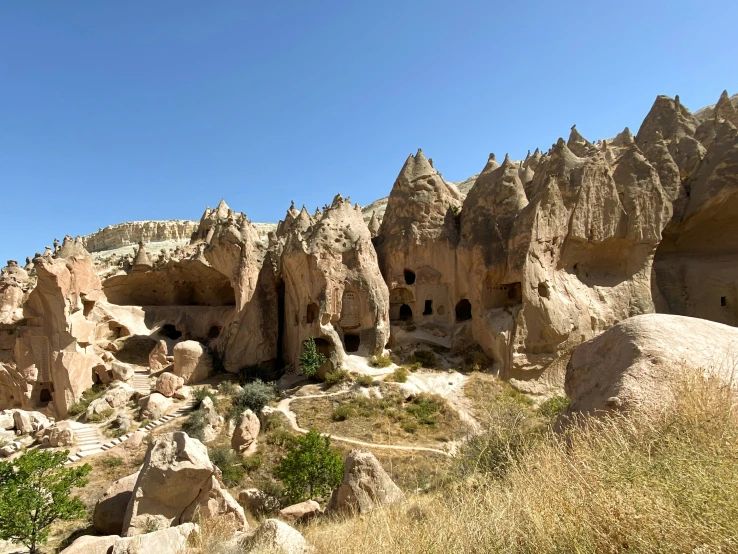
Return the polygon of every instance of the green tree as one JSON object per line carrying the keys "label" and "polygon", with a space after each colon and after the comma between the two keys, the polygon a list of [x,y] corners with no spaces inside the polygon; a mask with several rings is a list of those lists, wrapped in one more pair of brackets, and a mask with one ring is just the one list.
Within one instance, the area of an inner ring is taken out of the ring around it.
{"label": "green tree", "polygon": [[310,338],[303,343],[303,352],[299,359],[301,366],[301,372],[308,377],[312,377],[316,374],[318,369],[327,361],[326,357],[319,353],[314,338]]}
{"label": "green tree", "polygon": [[274,470],[275,475],[285,484],[286,492],[291,502],[298,502],[317,497],[327,497],[341,482],[343,475],[344,464],[340,453],[330,447],[330,436],[320,435],[317,430],[311,429],[308,433],[298,438],[296,442]]}
{"label": "green tree", "polygon": [[15,460],[0,463],[0,539],[21,543],[29,549],[31,554],[37,554],[39,544],[44,544],[48,537],[49,526],[57,520],[74,520],[85,516],[85,506],[79,498],[70,496],[72,488],[81,487],[87,484],[87,475],[92,468],[88,464],[78,467],[63,467],[69,452],[52,452],[36,449],[27,451]]}

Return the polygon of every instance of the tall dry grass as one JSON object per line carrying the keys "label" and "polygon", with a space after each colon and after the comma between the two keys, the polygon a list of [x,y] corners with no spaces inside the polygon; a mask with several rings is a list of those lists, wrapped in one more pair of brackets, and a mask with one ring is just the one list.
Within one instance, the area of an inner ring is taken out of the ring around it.
{"label": "tall dry grass", "polygon": [[[674,402],[658,414],[635,413],[577,420],[563,435],[550,432],[522,446],[499,444],[506,435],[495,430],[486,447],[471,452],[481,457],[489,454],[488,448],[498,449],[491,457],[504,456],[504,471],[490,471],[486,463],[464,464],[462,473],[446,487],[430,495],[411,497],[408,503],[361,517],[318,521],[301,530],[318,553],[374,554],[417,553],[589,553],[738,552],[738,423],[734,391],[719,382],[689,375],[675,386]],[[518,433],[510,433],[511,440],[520,441]]]}

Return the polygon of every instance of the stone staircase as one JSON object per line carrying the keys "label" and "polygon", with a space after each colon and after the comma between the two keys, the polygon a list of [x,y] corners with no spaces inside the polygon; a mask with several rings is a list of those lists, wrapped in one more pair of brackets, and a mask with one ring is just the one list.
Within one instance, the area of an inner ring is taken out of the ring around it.
{"label": "stone staircase", "polygon": [[151,395],[152,389],[150,382],[150,375],[146,372],[142,372],[136,371],[132,381],[132,387],[143,396]]}
{"label": "stone staircase", "polygon": [[76,422],[72,422],[72,427],[76,437],[76,445],[79,447],[77,453],[68,459],[76,461],[87,456],[97,454],[103,451],[103,445],[106,439],[101,433],[98,427],[93,425]]}

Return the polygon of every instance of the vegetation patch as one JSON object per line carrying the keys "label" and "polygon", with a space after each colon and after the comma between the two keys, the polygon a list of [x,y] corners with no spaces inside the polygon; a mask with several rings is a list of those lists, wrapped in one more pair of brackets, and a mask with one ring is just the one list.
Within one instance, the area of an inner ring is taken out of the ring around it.
{"label": "vegetation patch", "polygon": [[276,396],[274,386],[263,382],[258,379],[243,385],[243,390],[234,397],[227,417],[234,420],[239,423],[244,411],[250,409],[257,415],[261,414],[264,407]]}
{"label": "vegetation patch", "polygon": [[239,486],[242,482],[246,473],[242,459],[237,453],[228,446],[216,446],[208,449],[208,453],[213,464],[219,468],[222,474],[222,480],[226,487],[231,488]]}
{"label": "vegetation patch", "polygon": [[108,386],[101,383],[96,383],[91,388],[84,391],[81,396],[80,400],[69,407],[68,412],[70,416],[75,417],[79,416],[85,413],[90,403],[95,400],[103,396],[107,390]]}
{"label": "vegetation patch", "polygon": [[310,338],[303,342],[303,352],[299,358],[300,363],[300,367],[302,374],[308,377],[312,377],[316,375],[318,369],[327,361],[326,357],[319,353],[314,339]]}
{"label": "vegetation patch", "polygon": [[408,376],[408,372],[407,367],[401,366],[396,368],[394,372],[385,378],[388,381],[402,383],[406,383]]}
{"label": "vegetation patch", "polygon": [[371,367],[378,368],[382,368],[389,367],[393,362],[390,356],[385,354],[378,356],[372,356],[368,362]]}
{"label": "vegetation patch", "polygon": [[438,362],[438,358],[435,352],[429,350],[419,349],[414,351],[409,360],[411,364],[419,363],[420,367],[431,368],[435,368]]}
{"label": "vegetation patch", "polygon": [[350,380],[349,372],[346,370],[340,369],[337,369],[327,372],[325,379],[326,388],[330,388],[336,385]]}

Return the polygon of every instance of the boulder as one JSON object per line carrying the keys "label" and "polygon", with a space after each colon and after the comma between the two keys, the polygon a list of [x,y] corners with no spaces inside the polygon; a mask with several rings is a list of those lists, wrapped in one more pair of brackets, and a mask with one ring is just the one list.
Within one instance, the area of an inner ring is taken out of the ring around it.
{"label": "boulder", "polygon": [[203,442],[209,442],[215,439],[218,435],[223,425],[223,417],[219,415],[210,397],[205,397],[202,401],[199,408],[203,415],[205,426],[203,430]]}
{"label": "boulder", "polygon": [[149,355],[149,365],[152,371],[159,371],[165,369],[170,365],[168,359],[168,349],[166,341],[160,340]]}
{"label": "boulder", "polygon": [[193,523],[185,523],[181,525],[131,537],[118,538],[114,543],[112,549],[108,554],[181,554],[186,548],[188,543],[188,539],[191,534],[198,531],[198,525]]}
{"label": "boulder", "polygon": [[131,386],[123,382],[120,382],[109,388],[104,397],[111,408],[121,408],[125,406],[131,398],[135,397],[136,390]]}
{"label": "boulder", "polygon": [[280,509],[280,503],[278,499],[258,489],[253,488],[242,490],[239,494],[238,503],[254,515],[275,512]]}
{"label": "boulder", "polygon": [[115,535],[121,535],[123,532],[123,522],[128,504],[130,500],[135,486],[138,479],[139,473],[137,472],[133,474],[117,480],[110,486],[95,506],[93,516],[93,525],[96,532],[104,534]]}
{"label": "boulder", "polygon": [[320,506],[315,500],[308,500],[287,507],[279,511],[279,518],[288,522],[303,522],[322,513]]}
{"label": "boulder", "polygon": [[148,448],[140,474],[127,508],[122,531],[128,536],[139,535],[153,524],[163,527],[175,526],[192,520],[197,513],[201,517],[224,516],[233,519],[238,526],[244,528],[248,527],[243,510],[223,487],[219,478],[219,471],[209,460],[207,449],[202,443],[182,432],[159,436]]}
{"label": "boulder", "polygon": [[125,443],[126,449],[133,450],[138,449],[142,443],[146,436],[146,432],[143,430],[138,430],[133,433]]}
{"label": "boulder", "polygon": [[[112,371],[104,364],[97,364],[93,369],[95,373],[99,379],[102,384],[108,384],[113,381]],[[106,352],[105,354],[110,354]]]}
{"label": "boulder", "polygon": [[200,342],[188,340],[178,343],[174,348],[174,366],[173,371],[175,375],[183,378],[185,384],[197,383],[203,381],[209,377],[213,371],[212,359],[208,350]]}
{"label": "boulder", "polygon": [[249,454],[255,451],[257,437],[260,431],[260,422],[258,417],[254,414],[252,410],[248,409],[242,415],[239,423],[234,430],[231,441],[231,445],[232,449],[242,454]]}
{"label": "boulder", "polygon": [[173,398],[181,400],[188,400],[191,396],[191,388],[185,385],[180,388],[173,393]]}
{"label": "boulder", "polygon": [[14,410],[5,410],[0,413],[0,430],[11,430],[15,429],[15,425]]}
{"label": "boulder", "polygon": [[141,398],[138,403],[141,408],[141,415],[143,418],[155,420],[163,416],[172,405],[173,404],[172,400],[159,393],[156,392]]}
{"label": "boulder", "polygon": [[352,450],[345,460],[344,475],[340,486],[334,491],[326,511],[368,513],[377,507],[404,501],[406,496],[392,480],[372,453],[356,450]]}
{"label": "boulder", "polygon": [[69,421],[61,421],[48,428],[43,431],[44,435],[48,440],[49,446],[54,447],[72,446],[75,442],[75,434]]}
{"label": "boulder", "polygon": [[155,386],[155,390],[165,396],[170,397],[174,396],[175,392],[184,385],[184,379],[172,373],[167,372],[160,374]]}
{"label": "boulder", "polygon": [[131,425],[131,421],[130,417],[125,414],[119,414],[116,418],[114,422],[114,426],[123,434],[127,433],[129,430]]}
{"label": "boulder", "polygon": [[28,434],[34,431],[30,416],[28,412],[21,410],[16,410],[13,415],[15,424],[15,428],[19,433],[24,434]]}
{"label": "boulder", "polygon": [[727,383],[737,383],[738,377],[733,372],[733,360],[738,348],[738,328],[701,319],[663,314],[648,314],[629,318],[575,349],[566,371],[565,390],[571,401],[570,407],[572,411],[587,413],[617,409],[628,410],[636,407],[658,410],[672,400],[672,385],[684,376],[685,371],[698,371],[715,377]]}
{"label": "boulder", "polygon": [[108,554],[113,544],[121,537],[115,536],[101,536],[83,535],[75,540],[70,546],[60,552],[60,554]]}
{"label": "boulder", "polygon": [[88,405],[86,412],[86,416],[90,419],[90,416],[99,416],[112,413],[112,408],[105,398],[106,397],[102,397],[94,400]]}
{"label": "boulder", "polygon": [[304,538],[297,530],[278,520],[274,519],[267,519],[259,526],[253,536],[246,538],[241,544],[244,552],[268,552],[276,554],[307,554],[309,550],[307,543]]}
{"label": "boulder", "polygon": [[126,382],[130,381],[134,376],[135,372],[133,368],[127,364],[118,361],[114,361],[111,365],[111,372],[114,379],[119,381]]}

